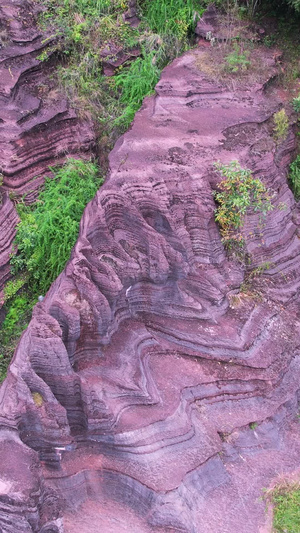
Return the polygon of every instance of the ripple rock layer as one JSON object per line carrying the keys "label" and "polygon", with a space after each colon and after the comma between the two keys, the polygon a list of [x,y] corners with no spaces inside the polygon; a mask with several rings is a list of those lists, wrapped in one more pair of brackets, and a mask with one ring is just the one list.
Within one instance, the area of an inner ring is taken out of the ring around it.
{"label": "ripple rock layer", "polygon": [[[7,458],[1,469],[0,528],[7,533],[24,532],[163,532],[262,533],[268,531],[262,493],[281,473],[289,474],[297,469],[300,456],[299,426],[296,420],[299,389],[299,214],[286,180],[286,169],[295,146],[292,129],[285,140],[277,145],[272,138],[272,115],[280,108],[275,93],[268,97],[265,84],[242,83],[234,89],[211,79],[199,68],[205,52],[199,49],[187,53],[164,70],[155,95],[146,99],[130,130],[118,141],[110,157],[110,171],[106,183],[86,209],[81,222],[79,238],[64,272],[56,280],[42,303],[36,305],[30,325],[22,336],[0,394],[1,454]],[[212,164],[217,160],[227,163],[236,158],[273,192],[274,209],[260,227],[257,212],[250,213],[245,223],[245,236],[253,270],[267,262],[270,267],[256,283],[256,296],[239,295],[245,267],[227,257],[214,218],[213,192],[219,179]],[[275,74],[271,56],[264,55],[266,78]],[[13,454],[15,467],[9,469]]]}

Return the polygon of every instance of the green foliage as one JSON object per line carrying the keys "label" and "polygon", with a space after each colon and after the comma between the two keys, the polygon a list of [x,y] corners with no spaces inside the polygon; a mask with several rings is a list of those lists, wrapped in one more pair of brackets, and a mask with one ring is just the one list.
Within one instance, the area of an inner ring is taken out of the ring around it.
{"label": "green foliage", "polygon": [[274,124],[273,133],[274,139],[278,142],[285,140],[287,136],[289,124],[289,121],[284,108],[281,109],[281,110],[274,114]]}
{"label": "green foliage", "polygon": [[250,280],[260,276],[266,271],[270,269],[272,267],[272,263],[268,262],[265,262],[260,265],[252,270],[251,271],[248,276],[249,281]]}
{"label": "green foliage", "polygon": [[300,489],[299,488],[281,489],[277,489],[273,495],[274,509],[274,518],[273,522],[274,532],[279,533],[296,533],[300,531]]}
{"label": "green foliage", "polygon": [[127,104],[121,116],[114,121],[117,126],[128,126],[132,121],[136,112],[141,105],[144,97],[151,94],[155,85],[159,79],[160,71],[155,62],[154,53],[136,59],[127,69],[121,69],[114,79],[115,87],[121,89],[121,94],[120,99],[122,103]]}
{"label": "green foliage", "polygon": [[239,161],[233,161],[226,165],[223,165],[219,162],[215,163],[216,169],[221,173],[224,178],[218,185],[218,191],[214,193],[215,199],[218,205],[215,212],[215,219],[219,225],[224,244],[229,247],[234,244],[239,244],[243,248],[244,242],[242,230],[246,216],[250,210],[257,211],[264,215],[273,209],[270,194],[260,179],[254,179],[250,170],[241,168]]}
{"label": "green foliage", "polygon": [[186,39],[188,35],[192,33],[196,25],[197,17],[201,16],[204,10],[203,7],[200,7],[199,3],[192,0],[144,0],[142,6],[144,17],[151,31],[162,36],[167,35],[171,35],[180,40]]}
{"label": "green foliage", "polygon": [[[100,122],[100,133],[105,130],[105,138],[110,137],[112,141],[128,128],[144,97],[152,92],[159,78],[161,70],[169,61],[188,48],[190,35],[196,23],[196,7],[201,14],[203,10],[197,0],[145,0],[140,2],[140,15],[142,22],[138,30],[123,21],[122,14],[129,4],[123,0],[55,0],[43,0],[46,9],[41,18],[41,26],[53,29],[54,34],[58,36],[57,49],[68,58],[58,70],[59,83],[72,101],[82,111],[90,113]],[[141,49],[140,57],[133,63],[121,67],[113,80],[103,76],[102,69],[101,51],[105,51],[106,57],[114,59],[114,51],[120,47],[126,52],[137,46]],[[47,58],[45,50],[40,57],[41,61]]]}
{"label": "green foliage", "polygon": [[292,105],[294,109],[295,112],[300,113],[300,94],[292,100]]}
{"label": "green foliage", "polygon": [[300,0],[288,0],[288,4],[297,12],[300,12]]}
{"label": "green foliage", "polygon": [[16,278],[7,282],[4,288],[4,301],[6,302],[16,295],[19,290],[25,285],[27,281],[27,277],[23,275]]}
{"label": "green foliage", "polygon": [[24,291],[22,294],[14,297],[10,302],[6,316],[1,326],[0,335],[0,382],[5,378],[7,367],[11,359],[18,340],[22,332],[27,325],[30,317],[34,301]]}
{"label": "green foliage", "polygon": [[84,208],[94,195],[102,182],[97,176],[97,167],[93,163],[70,159],[65,166],[59,169],[52,169],[55,177],[46,179],[44,190],[40,193],[38,201],[32,206],[18,205],[18,211],[21,221],[18,225],[15,245],[18,251],[16,255],[11,258],[11,266],[14,274],[24,271],[28,272],[28,283],[35,294],[39,292],[43,294],[47,291],[50,285],[63,269],[77,238],[80,220]]}
{"label": "green foliage", "polygon": [[225,62],[226,60],[228,70],[233,73],[236,73],[242,71],[246,71],[251,64],[249,60],[249,51],[242,50],[242,48],[235,41],[234,45],[234,51],[225,57]]}
{"label": "green foliage", "polygon": [[290,166],[290,171],[289,178],[291,185],[292,190],[296,200],[298,201],[300,198],[300,155],[297,156],[297,157]]}

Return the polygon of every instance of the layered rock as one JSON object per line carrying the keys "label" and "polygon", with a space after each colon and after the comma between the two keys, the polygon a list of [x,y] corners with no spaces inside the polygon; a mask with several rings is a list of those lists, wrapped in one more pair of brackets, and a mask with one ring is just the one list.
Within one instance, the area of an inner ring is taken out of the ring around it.
{"label": "layered rock", "polygon": [[[131,128],[117,143],[110,157],[110,170],[107,181],[83,213],[78,240],[65,270],[52,286],[43,302],[36,305],[31,323],[21,339],[0,394],[1,441],[19,445],[18,457],[28,453],[33,479],[19,482],[23,493],[12,490],[18,482],[15,472],[2,470],[7,489],[1,495],[0,528],[12,533],[11,515],[22,516],[21,531],[135,532],[164,531],[254,533],[267,531],[262,491],[281,473],[290,473],[298,467],[300,454],[299,426],[296,420],[299,385],[299,263],[298,212],[286,180],[286,168],[296,143],[291,129],[286,139],[277,145],[272,136],[272,114],[280,108],[275,93],[269,96],[265,82],[251,84],[250,77],[232,87],[208,76],[200,67],[207,51],[195,50],[186,54],[164,70],[154,96],[146,99]],[[261,224],[255,211],[247,217],[244,231],[252,270],[268,262],[268,268],[250,294],[241,294],[240,287],[245,277],[245,267],[226,255],[214,217],[215,206],[213,192],[220,178],[212,163],[217,160],[227,163],[235,159],[253,171],[273,193],[274,209]],[[272,58],[264,54],[265,80],[275,74]]]}
{"label": "layered rock", "polygon": [[[3,188],[14,198],[26,197],[26,201],[30,202],[36,198],[38,189],[42,186],[45,175],[49,175],[49,166],[62,164],[67,157],[84,157],[86,153],[90,155],[94,142],[94,134],[91,122],[79,120],[77,115],[49,78],[51,64],[38,59],[54,37],[45,35],[38,29],[36,21],[38,12],[36,3],[22,0],[6,0],[0,7],[0,35],[1,39],[0,54],[0,171],[3,177]],[[10,217],[12,224],[4,235],[5,240],[4,247],[0,249],[0,291],[5,281],[9,267],[7,260],[7,249],[11,254],[11,244],[15,234],[15,221],[17,217],[16,213]],[[0,222],[6,218],[8,206],[6,199],[0,206]],[[1,224],[1,237],[3,233]]]}

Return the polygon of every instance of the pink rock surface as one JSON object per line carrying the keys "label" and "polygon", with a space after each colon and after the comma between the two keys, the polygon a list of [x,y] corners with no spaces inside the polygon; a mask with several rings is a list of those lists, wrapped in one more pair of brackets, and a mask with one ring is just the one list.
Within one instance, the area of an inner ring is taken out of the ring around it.
{"label": "pink rock surface", "polygon": [[[20,522],[19,531],[83,532],[96,533],[183,531],[191,533],[264,533],[268,524],[261,492],[282,474],[289,474],[298,468],[300,455],[299,424],[297,420],[299,385],[299,214],[286,180],[286,169],[295,145],[293,132],[278,146],[272,138],[272,114],[280,108],[275,92],[267,95],[265,85],[237,84],[235,90],[210,78],[198,68],[203,51],[194,49],[165,68],[154,96],[146,99],[130,130],[118,141],[110,156],[110,170],[107,181],[86,209],[81,222],[79,238],[64,272],[56,280],[42,303],[36,305],[30,325],[23,334],[0,393],[0,439],[19,445],[18,457],[27,456],[33,477],[21,479],[21,493],[16,494],[9,486],[18,482],[26,461],[19,474],[1,467],[2,478],[7,482],[0,496],[0,526],[6,533],[14,532],[11,516]],[[275,207],[258,232],[258,215],[254,211],[246,218],[245,233],[252,269],[267,261],[272,265],[256,284],[262,297],[236,296],[245,275],[244,268],[226,256],[215,221],[213,193],[219,178],[212,165],[217,159],[225,163],[235,159],[250,169],[273,191]],[[267,78],[274,73],[271,57],[265,56]]]}

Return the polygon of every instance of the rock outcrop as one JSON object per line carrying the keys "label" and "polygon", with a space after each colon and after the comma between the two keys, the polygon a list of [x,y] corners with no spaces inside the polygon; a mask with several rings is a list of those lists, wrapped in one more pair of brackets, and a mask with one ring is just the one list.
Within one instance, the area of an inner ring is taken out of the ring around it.
{"label": "rock outcrop", "polygon": [[[91,153],[95,137],[91,122],[79,120],[75,111],[61,95],[54,82],[48,77],[51,72],[51,62],[43,62],[39,58],[54,37],[44,35],[37,27],[36,19],[38,13],[37,4],[24,0],[6,0],[0,7],[0,172],[3,177],[3,188],[13,198],[26,197],[26,201],[30,202],[36,198],[38,190],[43,182],[45,175],[49,175],[49,166],[62,164],[67,157],[83,156]],[[10,271],[8,261],[15,232],[16,212],[12,215],[12,205],[4,195],[5,201],[0,203],[0,229],[1,239],[5,239],[4,246],[0,248],[0,291]]]}
{"label": "rock outcrop", "polygon": [[[31,323],[21,339],[0,392],[1,457],[7,457],[1,468],[0,527],[6,533],[24,532],[147,532],[162,531],[254,533],[267,531],[262,489],[269,486],[280,474],[293,472],[300,463],[299,425],[296,419],[299,389],[299,215],[286,181],[286,169],[295,145],[292,129],[285,140],[277,145],[272,136],[272,116],[280,104],[265,83],[240,82],[233,88],[207,75],[201,68],[205,52],[199,49],[188,52],[165,69],[152,97],[146,99],[130,130],[117,143],[110,157],[110,170],[107,181],[83,213],[78,240],[65,270],[51,287],[43,302],[36,305]],[[268,262],[268,268],[255,284],[250,294],[240,294],[246,268],[226,255],[214,217],[214,191],[220,178],[214,170],[213,161],[228,162],[236,158],[272,189],[275,208],[261,225],[255,211],[246,218],[245,235],[252,270]],[[264,81],[275,73],[271,56],[264,55]]]}

